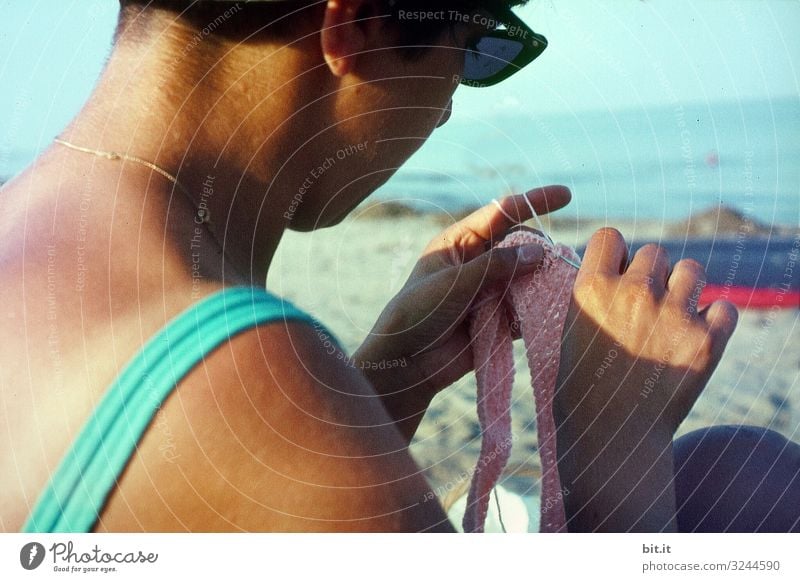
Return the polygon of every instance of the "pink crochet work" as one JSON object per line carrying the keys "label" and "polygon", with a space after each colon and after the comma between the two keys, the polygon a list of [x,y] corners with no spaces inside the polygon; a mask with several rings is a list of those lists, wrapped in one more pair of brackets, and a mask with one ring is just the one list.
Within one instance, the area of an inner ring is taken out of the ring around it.
{"label": "pink crochet work", "polygon": [[577,269],[559,258],[558,253],[574,262],[580,262],[574,250],[561,244],[555,246],[542,237],[527,231],[517,231],[507,236],[497,247],[510,247],[533,243],[540,244],[545,250],[542,266],[533,273],[516,279],[505,296],[500,286],[485,291],[478,299],[471,315],[470,326],[477,382],[478,415],[483,437],[480,455],[469,491],[463,523],[464,532],[483,532],[491,492],[497,483],[510,456],[512,439],[510,409],[514,370],[510,323],[520,324],[531,374],[536,412],[539,451],[542,465],[541,510],[540,532],[567,531],[562,493],[556,460],[556,429],[552,412],[552,404],[559,365],[561,338]]}

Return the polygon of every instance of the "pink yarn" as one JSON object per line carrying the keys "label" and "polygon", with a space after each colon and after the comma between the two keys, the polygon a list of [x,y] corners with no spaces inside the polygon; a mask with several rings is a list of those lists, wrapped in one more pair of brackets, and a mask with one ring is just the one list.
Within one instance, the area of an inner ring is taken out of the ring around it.
{"label": "pink yarn", "polygon": [[556,430],[552,412],[552,404],[559,365],[561,338],[577,270],[557,255],[580,262],[574,250],[561,244],[555,246],[542,237],[527,231],[517,231],[507,236],[497,247],[511,247],[532,243],[541,245],[545,251],[542,265],[534,273],[515,279],[505,297],[502,286],[487,290],[479,297],[471,315],[470,326],[477,382],[478,415],[482,433],[481,451],[469,492],[463,526],[465,532],[483,532],[491,493],[508,461],[511,450],[511,418],[510,413],[514,368],[510,322],[519,322],[530,369],[536,412],[538,439],[542,470],[540,532],[566,532],[564,505],[557,465]]}

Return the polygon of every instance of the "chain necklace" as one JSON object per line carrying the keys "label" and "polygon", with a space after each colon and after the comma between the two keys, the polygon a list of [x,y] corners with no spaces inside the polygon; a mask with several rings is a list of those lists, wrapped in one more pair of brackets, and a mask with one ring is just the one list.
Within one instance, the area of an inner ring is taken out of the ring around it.
{"label": "chain necklace", "polygon": [[[158,173],[171,182],[186,196],[190,203],[196,209],[195,218],[195,223],[207,225],[204,230],[210,235],[213,242],[218,248],[221,255],[225,256],[224,246],[220,242],[210,227],[213,223],[211,221],[211,212],[206,208],[197,208],[193,199],[189,191],[179,182],[175,176],[153,163],[138,157],[112,151],[108,151],[96,150],[79,146],[59,138],[55,138],[54,142],[71,149],[81,152],[87,153],[111,160],[124,160],[129,161],[143,165]],[[246,281],[247,279],[240,274],[234,267],[233,269],[237,278]]]}
{"label": "chain necklace", "polygon": [[[196,205],[189,191],[179,182],[175,176],[153,163],[138,157],[112,151],[95,150],[79,146],[56,137],[54,142],[77,151],[91,154],[111,160],[124,160],[134,162],[145,166],[160,174],[174,184],[187,198],[194,207]],[[200,222],[206,224],[210,223],[210,213],[208,209],[204,208],[196,209],[196,216]]]}

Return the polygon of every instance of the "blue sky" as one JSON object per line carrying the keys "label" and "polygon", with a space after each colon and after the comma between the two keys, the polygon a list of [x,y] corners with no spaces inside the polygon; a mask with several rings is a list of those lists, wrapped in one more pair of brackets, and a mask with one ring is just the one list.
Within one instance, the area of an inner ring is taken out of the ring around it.
{"label": "blue sky", "polygon": [[[679,101],[709,102],[721,100],[762,99],[800,94],[800,2],[783,0],[613,0],[599,1],[577,0],[535,0],[519,11],[530,25],[549,39],[548,50],[524,72],[491,90],[494,109],[528,106],[534,111],[572,112],[593,109],[643,108],[670,104],[673,97]],[[482,90],[474,90],[460,93],[461,104],[472,112],[484,107]]]}
{"label": "blue sky", "polygon": [[[800,2],[793,0],[614,0],[601,2],[585,0],[535,0],[519,12],[533,28],[547,36],[551,44],[543,56],[522,73],[491,89],[460,88],[456,95],[454,115],[474,116],[523,109],[530,112],[565,113],[595,109],[646,108],[681,101],[706,101],[760,99],[800,95],[800,83],[797,65],[800,60]],[[70,119],[88,95],[107,54],[118,7],[116,0],[0,0],[0,145],[0,176],[14,172],[31,153],[47,144]]]}

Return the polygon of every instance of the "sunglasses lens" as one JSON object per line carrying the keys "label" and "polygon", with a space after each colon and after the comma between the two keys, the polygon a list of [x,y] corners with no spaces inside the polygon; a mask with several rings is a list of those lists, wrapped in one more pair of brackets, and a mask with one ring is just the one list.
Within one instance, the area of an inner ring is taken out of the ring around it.
{"label": "sunglasses lens", "polygon": [[509,65],[523,51],[523,43],[514,40],[488,36],[480,39],[476,48],[467,50],[465,58],[464,79],[479,81],[491,77]]}

